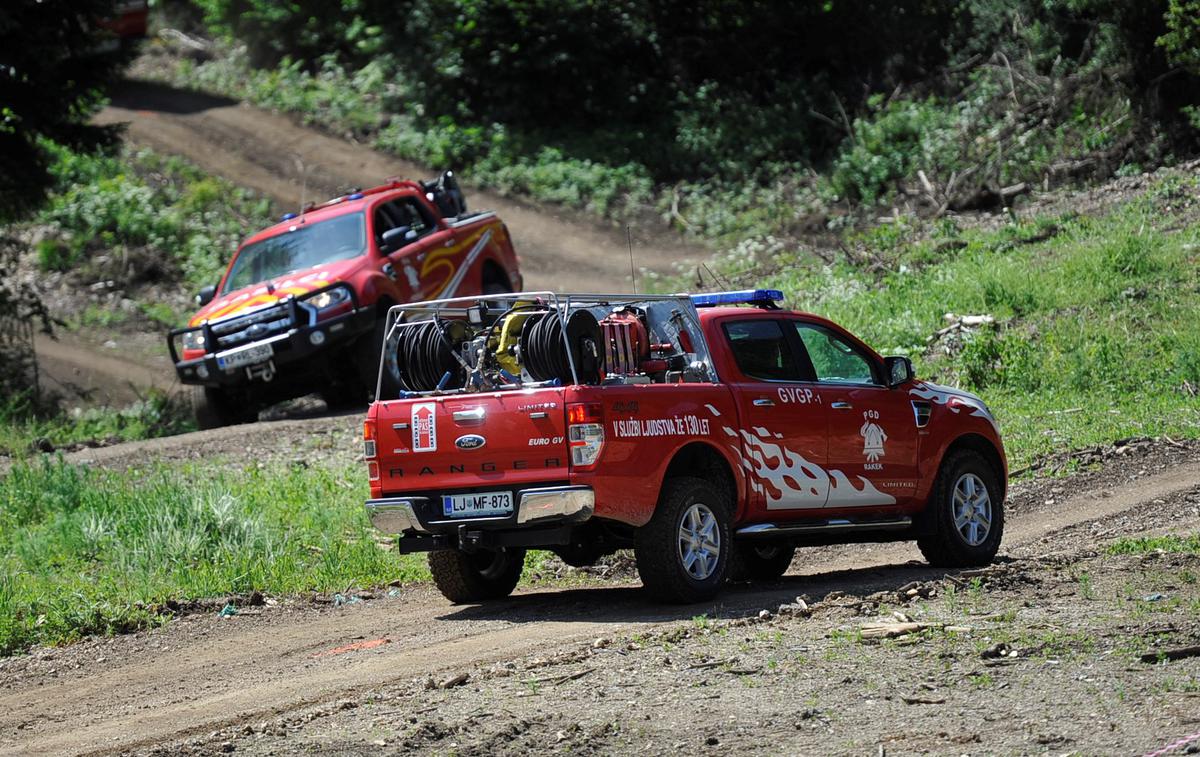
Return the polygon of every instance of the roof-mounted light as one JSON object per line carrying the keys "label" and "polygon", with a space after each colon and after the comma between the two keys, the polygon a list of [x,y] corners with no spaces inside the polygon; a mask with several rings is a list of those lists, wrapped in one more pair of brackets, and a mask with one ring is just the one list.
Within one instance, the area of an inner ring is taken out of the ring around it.
{"label": "roof-mounted light", "polygon": [[714,306],[747,304],[759,307],[774,309],[778,307],[776,303],[783,301],[784,297],[782,291],[773,289],[754,289],[689,295],[695,307],[710,307]]}
{"label": "roof-mounted light", "polygon": [[346,201],[352,201],[362,199],[365,195],[361,192],[356,192],[346,196]]}
{"label": "roof-mounted light", "polygon": [[291,220],[297,217],[297,214],[289,212],[281,216],[280,220],[281,222]]}

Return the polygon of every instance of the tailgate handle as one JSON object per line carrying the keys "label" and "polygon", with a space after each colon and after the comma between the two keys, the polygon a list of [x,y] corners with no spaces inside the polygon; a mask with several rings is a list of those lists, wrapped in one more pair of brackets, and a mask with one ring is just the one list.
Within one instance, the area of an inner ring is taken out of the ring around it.
{"label": "tailgate handle", "polygon": [[484,407],[477,407],[465,410],[454,411],[452,417],[455,422],[464,423],[481,422],[485,419],[486,413]]}
{"label": "tailgate handle", "polygon": [[531,412],[529,417],[532,419],[543,419],[548,417],[548,413],[544,411],[539,411],[535,412]]}

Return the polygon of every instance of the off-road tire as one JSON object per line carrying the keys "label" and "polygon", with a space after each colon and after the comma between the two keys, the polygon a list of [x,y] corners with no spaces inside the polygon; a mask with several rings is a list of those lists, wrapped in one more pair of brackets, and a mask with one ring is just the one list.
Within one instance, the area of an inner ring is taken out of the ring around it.
{"label": "off-road tire", "polygon": [[201,430],[218,428],[241,423],[252,422],[257,419],[257,413],[243,408],[238,408],[224,392],[216,388],[194,385],[191,388],[191,405],[197,425]]}
{"label": "off-road tire", "polygon": [[[703,479],[688,477],[680,477],[666,480],[656,510],[650,521],[635,532],[635,555],[638,572],[647,591],[659,601],[684,604],[704,601],[717,595],[725,581],[732,544],[730,524],[732,505],[724,488]],[[711,572],[700,580],[688,572],[684,565],[680,539],[683,520],[693,505],[705,506],[714,517],[718,539],[717,559]]]}
{"label": "off-road tire", "polygon": [[436,586],[445,597],[455,604],[473,603],[503,598],[511,594],[519,581],[524,565],[525,549],[502,548],[498,550],[482,550],[469,554],[457,549],[439,550],[428,553],[428,563]]}
{"label": "off-road tire", "polygon": [[[981,454],[972,450],[960,450],[947,457],[943,462],[931,493],[925,514],[930,530],[928,534],[918,538],[917,545],[931,566],[949,568],[975,567],[989,564],[997,553],[1002,537],[1004,522],[1004,511],[998,472]],[[973,474],[984,484],[989,498],[991,511],[990,526],[983,541],[977,545],[971,545],[955,526],[954,500],[955,486],[966,474]]]}
{"label": "off-road tire", "polygon": [[734,545],[734,551],[729,569],[730,581],[770,581],[777,580],[785,574],[793,559],[796,551],[794,546],[774,544],[758,544],[750,542],[739,542]]}
{"label": "off-road tire", "polygon": [[483,282],[482,289],[482,294],[487,295],[491,295],[508,294],[513,292],[511,285],[504,279],[497,277],[491,277]]}
{"label": "off-road tire", "polygon": [[[382,346],[386,331],[386,308],[377,317],[373,331],[359,338],[355,347],[354,361],[357,369],[359,379],[366,388],[368,397],[374,400],[380,374],[382,355]],[[382,383],[379,394],[384,398],[393,399],[398,396],[401,388],[398,380],[389,373],[385,368],[382,372]]]}

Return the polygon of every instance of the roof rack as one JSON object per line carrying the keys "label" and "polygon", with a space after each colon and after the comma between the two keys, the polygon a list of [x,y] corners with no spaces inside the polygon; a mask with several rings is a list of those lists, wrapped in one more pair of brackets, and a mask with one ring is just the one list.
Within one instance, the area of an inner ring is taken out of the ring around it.
{"label": "roof rack", "polygon": [[783,301],[784,296],[781,290],[771,289],[752,289],[689,295],[696,308],[745,304],[767,309],[779,309],[778,302]]}

